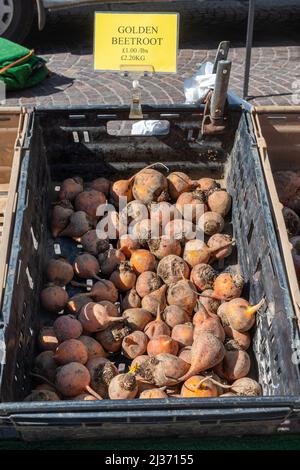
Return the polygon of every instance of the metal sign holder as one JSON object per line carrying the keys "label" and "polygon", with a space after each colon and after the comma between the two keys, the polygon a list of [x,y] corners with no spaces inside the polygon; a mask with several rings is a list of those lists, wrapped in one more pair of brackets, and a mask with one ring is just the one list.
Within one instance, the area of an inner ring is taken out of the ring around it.
{"label": "metal sign holder", "polygon": [[131,76],[133,80],[132,81],[132,100],[130,110],[129,119],[143,119],[143,116],[141,104],[141,95],[140,82],[141,78],[146,77],[153,77],[155,71],[153,65],[144,66],[146,65],[140,66],[136,65],[131,67],[127,65],[120,65],[121,76],[127,77]]}

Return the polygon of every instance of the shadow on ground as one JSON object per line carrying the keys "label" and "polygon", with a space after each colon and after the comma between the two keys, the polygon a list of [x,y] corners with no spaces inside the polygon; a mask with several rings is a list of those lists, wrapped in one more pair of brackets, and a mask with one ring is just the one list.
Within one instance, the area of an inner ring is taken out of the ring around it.
{"label": "shadow on ground", "polygon": [[[214,49],[220,41],[226,39],[231,41],[233,47],[243,47],[245,42],[248,9],[246,0],[234,1],[215,0],[202,2],[187,0],[147,5],[147,11],[179,11],[181,20],[180,35],[180,48],[197,48]],[[43,32],[33,32],[27,41],[29,46],[34,48],[41,53],[51,54],[70,50],[79,55],[92,50],[93,34],[93,22],[94,12],[98,10],[114,10],[130,11],[134,10],[145,11],[146,6],[125,4],[121,7],[117,5],[75,8],[67,11],[52,12],[48,14],[47,24]],[[298,7],[292,2],[287,1],[286,7],[275,7],[271,9],[261,7],[263,2],[258,1],[259,6],[256,13],[254,43],[256,47],[270,47],[300,44],[300,1]]]}

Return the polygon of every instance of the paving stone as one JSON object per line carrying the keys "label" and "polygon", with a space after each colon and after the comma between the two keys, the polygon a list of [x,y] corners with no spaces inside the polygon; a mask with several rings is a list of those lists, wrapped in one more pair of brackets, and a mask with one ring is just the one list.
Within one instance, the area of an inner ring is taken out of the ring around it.
{"label": "paving stone", "polygon": [[[31,105],[122,104],[131,102],[131,80],[118,74],[93,72],[92,40],[93,18],[94,11],[100,9],[91,6],[49,13],[45,30],[40,33],[35,33],[29,38],[28,45],[35,48],[36,52],[47,60],[51,74],[45,82],[30,90],[8,94],[6,105]],[[224,39],[230,39],[232,45],[230,57],[233,61],[230,87],[237,94],[242,95],[243,85],[245,54],[244,48],[248,0],[224,0],[196,1],[187,0],[175,2],[145,5],[122,5],[122,10],[180,11],[181,17],[180,47],[178,61],[178,73],[174,75],[162,75],[141,79],[142,98],[144,103],[173,103],[184,102],[183,83],[186,78],[194,74],[200,64],[204,61],[214,59],[218,43]],[[255,104],[296,104],[296,93],[299,97],[300,57],[300,34],[299,30],[300,10],[300,2],[295,0],[257,0],[256,21],[249,92]],[[121,7],[112,4],[111,9],[116,10]],[[110,8],[101,5],[101,11]]]}

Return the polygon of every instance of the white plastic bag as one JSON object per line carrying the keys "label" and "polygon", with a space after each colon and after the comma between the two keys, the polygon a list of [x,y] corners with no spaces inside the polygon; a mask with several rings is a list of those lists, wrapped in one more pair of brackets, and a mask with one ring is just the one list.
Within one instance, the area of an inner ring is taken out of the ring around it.
{"label": "white plastic bag", "polygon": [[169,124],[167,121],[153,120],[142,120],[137,122],[132,125],[131,134],[132,135],[164,135],[168,134],[169,130]]}
{"label": "white plastic bag", "polygon": [[197,104],[202,102],[209,91],[214,88],[216,75],[212,73],[213,69],[213,64],[210,62],[204,62],[200,67],[194,75],[184,81],[184,92],[186,101],[184,102],[187,104]]}
{"label": "white plastic bag", "polygon": [[[210,62],[205,62],[199,68],[195,75],[188,79],[184,83],[184,91],[186,100],[185,103],[188,104],[198,104],[203,103],[206,96],[209,91],[214,89],[215,84],[216,74],[212,73],[213,68],[213,64]],[[237,96],[230,90],[228,90],[228,100],[229,104],[242,106],[246,110],[250,111],[252,107],[251,104]]]}

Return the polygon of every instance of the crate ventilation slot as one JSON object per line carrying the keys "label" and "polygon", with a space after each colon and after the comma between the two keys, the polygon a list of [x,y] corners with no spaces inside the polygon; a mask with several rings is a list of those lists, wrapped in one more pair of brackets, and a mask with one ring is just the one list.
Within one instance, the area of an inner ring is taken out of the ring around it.
{"label": "crate ventilation slot", "polygon": [[85,131],[83,132],[84,140],[87,144],[88,143],[90,142],[89,132],[87,131]]}
{"label": "crate ventilation slot", "polygon": [[31,228],[31,235],[33,243],[34,249],[37,250],[38,250],[39,243],[38,242],[36,238],[32,227]]}
{"label": "crate ventilation slot", "polygon": [[72,120],[79,120],[86,119],[86,115],[82,114],[83,115],[69,115],[69,119]]}
{"label": "crate ventilation slot", "polygon": [[273,259],[271,254],[269,253],[268,257],[270,266],[271,268],[271,272],[274,279],[275,276],[275,269]]}
{"label": "crate ventilation slot", "polygon": [[261,260],[259,258],[258,260],[255,272],[253,276],[253,280],[256,282],[258,282],[259,281],[261,276],[262,268]]}
{"label": "crate ventilation slot", "polygon": [[29,286],[33,291],[34,285],[33,280],[28,267],[26,269],[26,273],[29,285]]}
{"label": "crate ventilation slot", "polygon": [[247,236],[248,245],[250,245],[251,242],[254,229],[254,225],[252,220],[250,226]]}
{"label": "crate ventilation slot", "polygon": [[115,114],[100,114],[102,115],[97,115],[97,119],[100,120],[108,120],[117,119],[117,115]]}
{"label": "crate ventilation slot", "polygon": [[73,135],[73,139],[75,143],[79,143],[79,136],[77,131],[73,131],[72,133]]}

